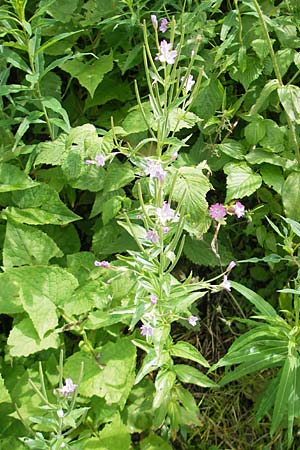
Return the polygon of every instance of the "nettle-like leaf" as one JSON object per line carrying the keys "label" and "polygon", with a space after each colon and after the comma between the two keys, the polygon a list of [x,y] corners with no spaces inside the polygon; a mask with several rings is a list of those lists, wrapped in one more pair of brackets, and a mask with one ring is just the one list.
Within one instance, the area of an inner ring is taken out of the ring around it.
{"label": "nettle-like leaf", "polygon": [[300,87],[292,85],[282,86],[282,87],[278,88],[278,94],[281,102],[284,108],[290,119],[300,125]]}
{"label": "nettle-like leaf", "polygon": [[181,167],[178,171],[178,175],[176,179],[173,195],[174,200],[178,202],[182,202],[182,209],[183,213],[187,214],[187,219],[191,224],[196,223],[197,230],[201,225],[203,233],[207,230],[210,224],[208,213],[208,204],[206,200],[206,194],[212,187],[208,179],[203,172],[203,167],[200,163],[197,167]]}
{"label": "nettle-like leaf", "polygon": [[40,185],[34,188],[33,192],[28,192],[32,189],[16,193],[14,193],[13,200],[19,207],[10,206],[3,210],[1,214],[4,219],[23,224],[34,225],[54,224],[55,225],[65,225],[71,222],[81,219],[78,215],[74,213],[61,201],[57,192],[49,186],[45,185]]}
{"label": "nettle-like leaf", "polygon": [[97,87],[102,81],[106,73],[111,71],[113,67],[113,55],[112,51],[107,55],[100,56],[92,62],[88,63],[84,63],[74,59],[63,64],[62,69],[67,72],[73,77],[77,78],[80,84],[88,90],[88,91],[92,98]]}
{"label": "nettle-like leaf", "polygon": [[10,333],[8,338],[7,343],[10,349],[10,356],[15,357],[27,356],[34,353],[50,348],[57,348],[60,342],[59,339],[59,335],[55,333],[48,334],[46,338],[40,339],[33,325],[32,321],[28,317],[14,326]]}
{"label": "nettle-like leaf", "polygon": [[6,163],[0,163],[0,192],[7,192],[26,189],[35,187],[36,183],[22,171],[17,167],[13,165]]}
{"label": "nettle-like leaf", "polygon": [[229,163],[224,166],[224,171],[227,175],[227,186],[226,203],[233,199],[240,199],[246,196],[249,196],[257,190],[261,186],[262,180],[261,176],[253,171],[247,164],[242,162],[243,163]]}
{"label": "nettle-like leaf", "polygon": [[99,450],[103,449],[125,450],[129,450],[131,446],[131,441],[130,434],[127,427],[125,426],[120,417],[119,413],[116,413],[111,419],[98,434],[98,438],[91,438],[87,440],[84,444],[84,448],[87,450]]}
{"label": "nettle-like leaf", "polygon": [[52,257],[62,257],[63,254],[54,241],[45,233],[31,226],[14,223],[8,220],[6,228],[6,232],[3,251],[3,263],[5,267],[9,267],[27,265],[46,265]]}
{"label": "nettle-like leaf", "polygon": [[300,172],[292,172],[286,179],[283,184],[282,191],[282,200],[285,212],[287,217],[300,222],[300,205],[298,201],[295,200],[299,198],[300,192]]}
{"label": "nettle-like leaf", "polygon": [[118,403],[122,410],[125,404],[134,382],[135,371],[136,349],[129,339],[125,338],[121,338],[115,343],[109,342],[101,348],[101,356],[98,362],[90,355],[84,352],[79,352],[74,354],[67,359],[64,370],[65,376],[76,380],[79,375],[81,362],[84,362],[84,369],[83,378],[78,391],[84,396],[90,397],[94,396],[103,397],[108,404]]}

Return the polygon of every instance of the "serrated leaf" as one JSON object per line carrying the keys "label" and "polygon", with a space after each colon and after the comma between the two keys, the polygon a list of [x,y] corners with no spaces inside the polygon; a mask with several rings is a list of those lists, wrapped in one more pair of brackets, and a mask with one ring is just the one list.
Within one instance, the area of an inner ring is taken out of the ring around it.
{"label": "serrated leaf", "polygon": [[263,180],[266,185],[274,189],[276,193],[282,194],[282,189],[284,181],[284,179],[281,168],[273,165],[271,164],[263,164],[261,168],[260,167],[260,172]]}
{"label": "serrated leaf", "polygon": [[278,88],[278,92],[279,98],[284,108],[290,119],[300,125],[300,87],[292,85],[282,86],[282,87]]}
{"label": "serrated leaf", "polygon": [[59,344],[59,337],[57,333],[53,333],[49,335],[43,339],[39,339],[37,332],[35,330],[31,320],[26,318],[14,326],[10,333],[8,338],[7,343],[10,348],[10,356],[15,357],[27,356],[34,353],[50,348],[58,348]]}
{"label": "serrated leaf", "polygon": [[266,127],[264,121],[261,120],[257,120],[247,125],[244,130],[246,139],[247,141],[250,145],[256,145],[265,135],[266,131]]}
{"label": "serrated leaf", "polygon": [[35,187],[37,184],[29,177],[17,167],[13,165],[6,163],[0,163],[0,192],[7,192],[26,189]]}
{"label": "serrated leaf", "polygon": [[18,224],[8,221],[6,228],[6,232],[3,251],[3,263],[5,267],[9,267],[27,265],[39,265],[48,264],[49,260],[54,257],[62,257],[63,253],[49,236],[36,228],[30,226]]}
{"label": "serrated leaf", "polygon": [[133,385],[134,377],[136,353],[136,349],[129,339],[125,338],[121,338],[116,343],[110,342],[106,343],[102,348],[100,357],[98,361],[90,355],[84,352],[77,352],[67,359],[64,370],[65,377],[71,377],[76,380],[79,374],[81,362],[84,363],[83,379],[79,387],[79,392],[84,396],[90,397],[94,396],[103,397],[108,404],[118,403],[122,410]]}
{"label": "serrated leaf", "polygon": [[189,215],[192,221],[201,221],[207,215],[208,208],[208,204],[206,200],[206,194],[211,189],[211,185],[207,177],[203,173],[202,168],[200,165],[196,167],[182,167],[179,169],[175,184],[173,195],[174,200],[178,202],[182,201],[182,208],[183,212]]}
{"label": "serrated leaf", "polygon": [[296,221],[300,222],[300,203],[296,199],[300,198],[300,172],[292,172],[286,179],[283,185],[282,190],[282,200],[285,213],[287,217]]}
{"label": "serrated leaf", "polygon": [[106,193],[112,191],[117,190],[129,184],[135,177],[134,171],[131,164],[127,163],[121,164],[112,163],[108,166],[107,170],[104,183],[104,192]]}
{"label": "serrated leaf", "polygon": [[227,191],[225,203],[233,199],[240,199],[246,196],[249,196],[257,190],[261,186],[262,180],[260,175],[255,173],[246,163],[229,163],[224,166],[224,171],[227,175]]}
{"label": "serrated leaf", "polygon": [[122,206],[122,201],[117,197],[113,197],[103,204],[103,209],[102,214],[102,218],[104,225],[106,224],[113,218],[117,215],[120,210]]}
{"label": "serrated leaf", "polygon": [[233,158],[234,159],[243,160],[245,156],[246,150],[242,143],[231,139],[226,140],[220,144],[218,144],[217,148],[223,153]]}
{"label": "serrated leaf", "polygon": [[251,115],[255,115],[263,108],[271,93],[275,90],[280,87],[280,85],[277,79],[273,79],[268,81],[262,90],[256,102],[251,108],[249,114]]}
{"label": "serrated leaf", "polygon": [[111,71],[113,67],[113,53],[111,52],[110,54],[97,57],[97,60],[90,63],[84,63],[77,60],[67,61],[62,67],[62,69],[68,72],[72,77],[76,77],[81,85],[87,89],[92,98],[97,87],[101,82],[103,78],[106,73]]}

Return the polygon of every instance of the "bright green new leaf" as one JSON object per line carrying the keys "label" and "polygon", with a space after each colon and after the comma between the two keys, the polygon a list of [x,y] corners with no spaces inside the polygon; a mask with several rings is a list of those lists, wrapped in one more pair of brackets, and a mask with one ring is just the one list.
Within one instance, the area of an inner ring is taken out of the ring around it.
{"label": "bright green new leaf", "polygon": [[8,338],[7,343],[10,348],[10,356],[15,357],[27,356],[34,353],[50,348],[58,348],[59,344],[59,336],[56,332],[49,335],[43,339],[39,339],[37,332],[35,330],[31,320],[26,318],[14,326],[10,333]]}
{"label": "bright green new leaf", "polygon": [[27,265],[44,265],[48,264],[49,260],[54,257],[62,257],[63,254],[54,241],[45,233],[31,226],[14,223],[8,220],[6,228],[6,232],[3,251],[3,263],[5,267],[9,267]]}
{"label": "bright green new leaf", "polygon": [[106,73],[111,71],[113,67],[113,53],[111,52],[107,55],[99,56],[97,59],[90,63],[84,63],[79,61],[75,59],[71,61],[67,61],[62,67],[62,69],[69,73],[72,77],[76,77],[81,85],[87,89],[92,98],[97,87],[101,82],[103,78]]}
{"label": "bright green new leaf", "polygon": [[227,193],[225,202],[228,202],[233,199],[240,199],[246,196],[249,196],[257,190],[261,186],[262,180],[260,175],[255,173],[246,163],[229,163],[224,166],[224,171],[227,175]]}

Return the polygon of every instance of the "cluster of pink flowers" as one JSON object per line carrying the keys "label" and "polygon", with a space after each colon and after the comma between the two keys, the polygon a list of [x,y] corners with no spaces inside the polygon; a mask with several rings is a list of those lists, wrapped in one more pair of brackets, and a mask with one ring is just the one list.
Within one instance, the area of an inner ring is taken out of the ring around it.
{"label": "cluster of pink flowers", "polygon": [[97,154],[94,159],[89,159],[85,160],[85,164],[90,165],[96,165],[98,167],[103,167],[105,164],[106,158],[105,156],[101,154]]}
{"label": "cluster of pink flowers", "polygon": [[[168,20],[165,18],[163,18],[160,23],[159,30],[163,33],[165,33],[167,30],[168,24]],[[158,22],[157,18],[155,14],[152,14],[151,16],[151,20],[154,28],[157,29],[158,27]]]}
{"label": "cluster of pink flowers", "polygon": [[237,201],[234,205],[227,208],[222,204],[220,203],[216,203],[210,206],[209,211],[210,217],[217,221],[218,221],[222,220],[227,214],[227,213],[231,214],[235,214],[237,218],[242,218],[245,214],[245,207],[241,202]]}
{"label": "cluster of pink flowers", "polygon": [[158,181],[163,182],[165,178],[166,174],[166,172],[163,168],[161,164],[157,161],[151,160],[149,159],[147,162],[147,166],[144,172],[146,175],[150,175],[150,178],[160,180]]}

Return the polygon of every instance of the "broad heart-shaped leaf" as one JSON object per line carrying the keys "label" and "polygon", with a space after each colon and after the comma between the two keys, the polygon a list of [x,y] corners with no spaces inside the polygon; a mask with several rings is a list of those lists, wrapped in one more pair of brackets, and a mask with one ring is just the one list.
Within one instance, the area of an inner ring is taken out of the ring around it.
{"label": "broad heart-shaped leaf", "polygon": [[17,190],[21,190],[31,188],[38,185],[32,180],[23,172],[17,167],[13,165],[6,163],[0,163],[0,192],[8,192]]}
{"label": "broad heart-shaped leaf", "polygon": [[101,82],[103,78],[106,73],[111,71],[113,67],[113,54],[111,51],[110,54],[101,56],[99,57],[91,63],[84,63],[79,61],[75,59],[67,62],[62,66],[62,69],[68,72],[72,77],[76,77],[81,85],[87,89],[92,98],[97,87]]}
{"label": "broad heart-shaped leaf", "polygon": [[233,199],[240,199],[253,193],[261,186],[262,179],[260,175],[255,173],[246,163],[243,162],[239,163],[229,163],[224,166],[224,171],[227,175],[227,193],[225,202],[228,202]]}
{"label": "broad heart-shaped leaf", "polygon": [[32,226],[18,224],[7,220],[6,232],[3,251],[3,263],[5,267],[9,267],[27,265],[44,265],[48,264],[49,260],[54,257],[62,257],[63,254],[54,241],[46,234]]}
{"label": "broad heart-shaped leaf", "polygon": [[134,171],[130,163],[117,164],[115,161],[108,166],[104,183],[104,192],[106,193],[112,191],[117,190],[124,186],[125,186],[133,180],[135,176]]}
{"label": "broad heart-shaped leaf", "polygon": [[136,349],[129,339],[125,338],[120,338],[116,343],[109,342],[101,348],[101,356],[98,362],[88,354],[84,352],[77,352],[67,359],[64,371],[66,377],[78,378],[81,362],[84,363],[83,379],[79,387],[79,392],[84,396],[91,397],[93,396],[104,397],[108,404],[118,403],[121,410],[125,404],[134,382],[136,353]]}
{"label": "broad heart-shaped leaf", "polygon": [[278,91],[279,98],[284,108],[290,119],[300,125],[300,87],[292,85],[282,86],[282,87],[278,88],[277,93]]}
{"label": "broad heart-shaped leaf", "polygon": [[285,212],[287,217],[294,220],[300,222],[300,203],[298,200],[300,197],[300,172],[292,172],[287,178],[284,183],[282,189],[282,200]]}
{"label": "broad heart-shaped leaf", "polygon": [[110,449],[117,450],[129,450],[131,442],[130,434],[127,428],[121,420],[119,413],[116,413],[110,421],[104,427],[99,433],[99,438],[91,438],[87,440],[84,444],[84,450],[106,450]]}
{"label": "broad heart-shaped leaf", "polygon": [[282,189],[284,181],[284,177],[282,173],[282,169],[279,167],[272,164],[264,164],[260,167],[260,171],[263,180],[266,185],[274,189],[277,193],[282,194]]}
{"label": "broad heart-shaped leaf", "polygon": [[71,222],[81,219],[81,217],[69,210],[59,198],[58,194],[53,190],[53,197],[39,207],[28,207],[23,209],[14,207],[8,207],[2,211],[2,218],[20,223],[23,223],[31,225],[42,225],[46,224],[65,225]]}
{"label": "broad heart-shaped leaf", "polygon": [[[21,302],[22,305],[31,301],[29,297],[28,299],[24,298],[28,292],[30,296],[34,296],[42,303],[44,299],[46,303],[51,302],[58,306],[63,306],[65,302],[69,299],[78,285],[76,278],[63,268],[54,266],[34,266],[32,267],[26,266],[8,269],[7,269],[5,273],[0,275],[0,284],[2,276],[4,284],[7,279],[10,284],[11,294],[12,298],[17,297],[18,301],[17,305],[19,305],[19,300],[20,290],[22,295]],[[12,285],[16,288],[14,292],[12,289]],[[20,312],[19,306],[17,312]]]}
{"label": "broad heart-shaped leaf", "polygon": [[214,381],[210,380],[207,376],[195,368],[194,367],[182,364],[176,364],[178,365],[174,365],[174,369],[177,376],[179,380],[183,383],[194,384],[201,387],[205,387],[210,388],[217,387],[217,385]]}
{"label": "broad heart-shaped leaf", "polygon": [[197,167],[181,167],[178,171],[178,175],[176,179],[173,195],[174,200],[178,202],[182,202],[182,209],[184,213],[188,214],[191,222],[203,222],[206,226],[208,213],[208,204],[206,200],[206,194],[211,189],[211,185],[207,177],[203,173],[203,167],[200,163]]}
{"label": "broad heart-shaped leaf", "polygon": [[206,360],[196,348],[192,345],[187,342],[183,341],[180,341],[171,347],[170,352],[171,355],[182,358],[191,360],[196,362],[205,367],[210,367],[208,362]]}
{"label": "broad heart-shaped leaf", "polygon": [[56,332],[49,335],[43,339],[39,339],[38,335],[34,328],[33,324],[29,318],[26,318],[14,326],[10,333],[8,338],[7,343],[10,348],[10,356],[15,357],[27,356],[34,353],[50,348],[57,348],[59,345],[59,336]]}

